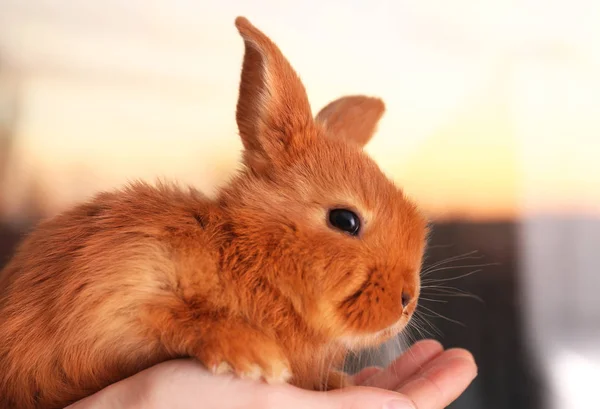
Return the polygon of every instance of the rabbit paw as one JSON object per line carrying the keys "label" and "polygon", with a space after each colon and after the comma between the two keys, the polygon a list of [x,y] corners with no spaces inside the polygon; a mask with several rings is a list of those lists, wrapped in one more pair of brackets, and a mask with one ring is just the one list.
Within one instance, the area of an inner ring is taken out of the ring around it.
{"label": "rabbit paw", "polygon": [[243,379],[264,380],[269,383],[286,383],[293,377],[288,361],[277,344],[259,332],[250,331],[243,334],[236,334],[236,340],[219,340],[213,344],[204,344],[201,352],[197,356],[213,374],[233,374]]}

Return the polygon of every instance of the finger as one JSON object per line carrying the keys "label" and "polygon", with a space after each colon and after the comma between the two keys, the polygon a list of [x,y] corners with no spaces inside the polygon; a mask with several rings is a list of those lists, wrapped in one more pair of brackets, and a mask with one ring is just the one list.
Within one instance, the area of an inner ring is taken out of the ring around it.
{"label": "finger", "polygon": [[362,385],[370,378],[383,370],[382,368],[374,366],[370,367],[365,368],[358,373],[351,377],[352,381],[355,385]]}
{"label": "finger", "polygon": [[461,348],[450,348],[435,356],[435,357],[424,363],[412,374],[404,379],[403,383],[399,384],[395,389],[402,388],[403,384],[409,381],[414,377],[425,373],[431,369],[435,367],[443,367],[445,363],[456,358],[462,358],[466,360],[470,361],[474,363],[474,358],[470,352]]}
{"label": "finger", "polygon": [[414,374],[428,362],[440,355],[443,351],[443,347],[439,342],[432,340],[425,340],[416,343],[384,370],[377,374],[367,379],[363,384],[365,386],[372,386],[384,389],[393,390]]}
{"label": "finger", "polygon": [[468,357],[464,354],[448,354],[450,355],[437,360],[425,370],[413,375],[398,391],[410,398],[416,405],[420,409],[439,409],[444,408],[454,401],[468,386],[476,376],[477,372],[476,366],[472,357]]}

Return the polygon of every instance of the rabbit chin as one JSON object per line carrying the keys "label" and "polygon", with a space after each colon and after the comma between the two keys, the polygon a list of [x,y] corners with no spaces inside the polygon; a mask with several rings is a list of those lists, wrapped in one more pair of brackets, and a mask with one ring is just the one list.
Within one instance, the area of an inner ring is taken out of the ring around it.
{"label": "rabbit chin", "polygon": [[399,334],[407,325],[410,320],[410,316],[403,315],[397,322],[388,327],[373,333],[357,335],[348,335],[340,338],[340,342],[347,348],[354,351],[379,346]]}

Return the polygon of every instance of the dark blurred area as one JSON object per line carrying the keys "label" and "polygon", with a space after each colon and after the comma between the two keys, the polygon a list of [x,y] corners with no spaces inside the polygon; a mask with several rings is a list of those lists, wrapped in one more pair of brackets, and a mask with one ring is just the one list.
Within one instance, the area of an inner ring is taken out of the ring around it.
{"label": "dark blurred area", "polygon": [[[465,259],[442,265],[446,267],[459,266],[484,265],[480,268],[457,268],[433,272],[428,278],[439,280],[441,284],[456,287],[462,293],[476,295],[480,300],[468,297],[436,297],[447,302],[443,304],[425,300],[421,301],[421,308],[433,311],[449,319],[430,315],[426,318],[439,332],[430,331],[446,347],[465,347],[473,353],[479,367],[479,375],[466,393],[453,404],[450,408],[481,408],[498,409],[502,408],[529,409],[541,408],[541,379],[527,348],[522,317],[521,290],[519,286],[519,249],[518,222],[477,223],[455,222],[435,225],[431,242],[432,247],[426,265],[438,263],[461,254],[471,253],[476,259]],[[424,288],[424,297],[435,299],[435,293],[431,294]],[[478,271],[463,278],[457,278],[472,271]]]}
{"label": "dark blurred area", "polygon": [[4,266],[8,261],[13,253],[18,243],[22,237],[22,232],[16,230],[7,225],[0,224],[0,266]]}

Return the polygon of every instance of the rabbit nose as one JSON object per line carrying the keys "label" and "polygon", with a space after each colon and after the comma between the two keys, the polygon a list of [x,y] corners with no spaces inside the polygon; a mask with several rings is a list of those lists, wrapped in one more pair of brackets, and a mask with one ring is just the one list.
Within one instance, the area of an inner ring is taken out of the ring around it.
{"label": "rabbit nose", "polygon": [[411,300],[411,296],[407,292],[403,292],[401,296],[401,300],[403,308],[406,308],[408,304],[409,304]]}

